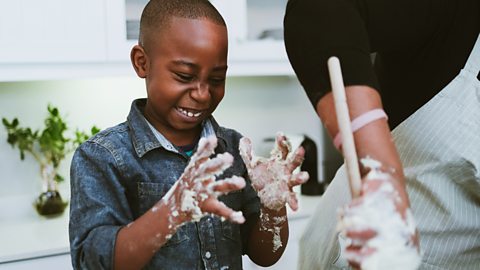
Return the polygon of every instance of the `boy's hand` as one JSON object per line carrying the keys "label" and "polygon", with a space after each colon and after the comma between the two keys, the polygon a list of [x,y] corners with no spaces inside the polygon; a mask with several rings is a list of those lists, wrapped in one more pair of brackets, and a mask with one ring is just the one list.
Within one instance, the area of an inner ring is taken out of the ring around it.
{"label": "boy's hand", "polygon": [[296,196],[292,189],[295,186],[303,183],[307,181],[309,177],[307,172],[292,173],[303,162],[304,156],[304,150],[301,146],[292,153],[290,143],[284,134],[277,134],[276,138],[276,142],[270,158],[255,157],[252,148],[251,142],[248,138],[244,137],[240,140],[240,153],[248,171],[253,187],[257,192],[262,204],[267,208],[274,210],[280,210],[287,202],[294,211],[299,207]]}
{"label": "boy's hand", "polygon": [[345,252],[346,258],[353,267],[359,269],[387,269],[394,266],[398,269],[417,269],[421,257],[418,253],[418,240],[416,236],[416,230],[412,215],[405,200],[398,193],[398,182],[389,174],[373,168],[362,181],[362,189],[361,196],[355,199],[345,207],[340,215],[339,229],[347,239],[347,244]]}
{"label": "boy's hand", "polygon": [[171,213],[170,220],[172,225],[176,224],[177,226],[190,221],[197,221],[209,213],[214,214],[232,221],[236,223],[243,223],[245,220],[241,211],[237,212],[234,211],[218,200],[218,196],[228,193],[232,191],[242,189],[245,185],[244,178],[236,176],[216,182],[215,178],[231,165],[233,161],[233,157],[228,153],[219,154],[215,157],[211,159],[209,158],[214,152],[217,142],[216,137],[212,136],[207,138],[201,138],[199,142],[198,149],[191,159],[183,174],[180,178],[164,197],[164,201],[170,206]]}

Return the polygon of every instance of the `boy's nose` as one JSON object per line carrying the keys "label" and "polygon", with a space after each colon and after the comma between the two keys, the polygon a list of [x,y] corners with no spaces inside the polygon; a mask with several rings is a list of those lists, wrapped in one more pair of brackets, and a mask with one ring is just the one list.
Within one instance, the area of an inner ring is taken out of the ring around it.
{"label": "boy's nose", "polygon": [[210,98],[209,84],[199,82],[194,89],[193,88],[190,92],[191,97],[197,101],[200,102],[208,101]]}

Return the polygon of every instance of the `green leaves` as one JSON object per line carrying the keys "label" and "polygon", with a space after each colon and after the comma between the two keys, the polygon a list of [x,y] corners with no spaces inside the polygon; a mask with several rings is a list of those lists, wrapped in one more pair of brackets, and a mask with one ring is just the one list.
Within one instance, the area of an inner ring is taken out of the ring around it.
{"label": "green leaves", "polygon": [[51,107],[49,104],[48,108],[49,116],[44,120],[45,128],[38,139],[41,151],[53,164],[54,168],[57,168],[67,153],[66,149],[68,144],[70,140],[64,137],[64,133],[67,129],[67,125],[60,115],[57,108]]}
{"label": "green leaves", "polygon": [[[26,153],[30,153],[41,165],[48,164],[52,164],[56,170],[67,154],[71,152],[77,147],[91,136],[99,132],[101,130],[95,126],[92,127],[90,135],[77,129],[73,138],[66,138],[65,133],[68,129],[67,124],[60,114],[58,109],[48,104],[48,115],[44,121],[45,129],[33,131],[30,127],[21,127],[19,121],[16,117],[12,121],[2,118],[2,122],[8,133],[7,141],[13,148],[17,147],[20,152],[20,157],[23,161]],[[58,182],[63,181],[63,177],[57,174],[54,179]]]}
{"label": "green leaves", "polygon": [[2,122],[6,129],[8,134],[7,141],[13,147],[17,146],[20,152],[20,157],[23,161],[25,157],[25,152],[30,152],[33,150],[35,141],[38,139],[38,131],[32,132],[31,128],[25,128],[19,127],[19,122],[17,118],[15,118],[10,122],[6,119],[2,117]]}

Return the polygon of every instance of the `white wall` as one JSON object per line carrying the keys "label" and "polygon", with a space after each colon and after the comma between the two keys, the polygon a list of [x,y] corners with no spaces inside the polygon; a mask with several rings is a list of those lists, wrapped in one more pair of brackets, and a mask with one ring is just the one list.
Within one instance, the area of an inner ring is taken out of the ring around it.
{"label": "white wall", "polygon": [[[0,83],[0,117],[12,118],[18,117],[21,124],[39,128],[43,126],[47,104],[51,104],[58,107],[62,115],[66,116],[67,122],[72,130],[77,127],[84,130],[94,124],[103,129],[124,121],[129,111],[131,101],[136,98],[145,96],[144,83],[135,77],[123,77],[121,78],[111,78],[69,81],[7,82]],[[254,146],[258,146],[264,137],[274,136],[277,131],[298,134],[306,134],[319,143],[321,139],[321,124],[307,98],[296,79],[292,77],[235,77],[228,78],[225,98],[214,114],[220,124],[236,129],[253,140]],[[0,197],[29,194],[36,195],[40,190],[40,178],[38,165],[29,155],[22,163],[17,149],[13,149],[6,143],[6,132],[2,125],[0,129]],[[71,156],[61,165],[61,171],[67,179],[67,183],[61,185],[62,190],[68,191],[68,173]]]}

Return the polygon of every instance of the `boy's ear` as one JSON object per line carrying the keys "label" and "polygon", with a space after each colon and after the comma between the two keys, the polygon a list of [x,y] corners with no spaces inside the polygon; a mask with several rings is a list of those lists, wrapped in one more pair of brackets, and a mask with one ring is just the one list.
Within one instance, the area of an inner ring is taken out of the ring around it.
{"label": "boy's ear", "polygon": [[148,75],[149,69],[148,57],[143,47],[139,45],[136,45],[132,48],[130,56],[133,67],[135,71],[140,78],[144,78]]}

